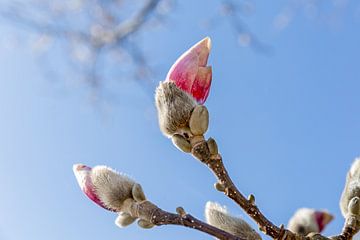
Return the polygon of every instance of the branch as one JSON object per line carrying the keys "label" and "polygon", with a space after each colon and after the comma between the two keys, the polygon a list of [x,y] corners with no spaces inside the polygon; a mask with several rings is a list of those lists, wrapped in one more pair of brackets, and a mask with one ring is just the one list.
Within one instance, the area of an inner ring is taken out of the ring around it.
{"label": "branch", "polygon": [[204,140],[198,139],[197,142],[193,142],[192,155],[203,163],[207,165],[209,169],[213,172],[218,179],[218,183],[223,187],[222,189],[226,196],[227,196],[236,202],[259,226],[259,229],[267,235],[275,239],[282,239],[286,235],[295,235],[288,230],[284,230],[283,227],[279,228],[264,216],[254,202],[253,197],[249,198],[250,199],[245,198],[237,188],[231,179],[223,163],[222,158],[220,154],[210,154],[208,143]]}
{"label": "branch", "polygon": [[178,214],[171,213],[163,210],[158,207],[149,201],[138,202],[128,199],[124,206],[124,212],[129,213],[132,217],[136,217],[147,221],[153,224],[158,226],[165,225],[175,225],[182,226],[194,229],[206,233],[215,237],[219,239],[230,240],[245,240],[217,228],[201,221],[191,215],[186,213],[181,207],[177,209]]}
{"label": "branch", "polygon": [[289,240],[310,240],[308,239],[317,240],[350,240],[360,229],[360,216],[356,214],[351,213],[347,216],[343,230],[341,234],[337,236],[329,238],[318,233],[310,234],[306,237],[292,232],[286,229],[282,225],[279,227],[275,225],[268,219],[267,219],[255,204],[255,197],[251,194],[249,198],[245,198],[232,181],[223,163],[222,157],[218,152],[217,146],[215,140],[211,138],[207,141],[205,141],[203,136],[194,136],[190,138],[190,143],[192,147],[191,154],[205,165],[214,173],[218,180],[215,186],[217,190],[224,192],[226,196],[227,196],[236,202],[258,225],[261,231],[274,239]]}
{"label": "branch", "polygon": [[352,239],[355,234],[359,232],[360,228],[360,217],[357,215],[353,214],[349,214],[349,215],[346,220],[341,234],[337,236],[333,237],[331,237],[331,239],[338,240],[345,240]]}
{"label": "branch", "polygon": [[131,19],[120,25],[116,27],[115,34],[117,39],[121,39],[139,30],[141,27],[146,21],[150,15],[154,10],[157,6],[160,1],[161,0],[149,0],[137,14]]}

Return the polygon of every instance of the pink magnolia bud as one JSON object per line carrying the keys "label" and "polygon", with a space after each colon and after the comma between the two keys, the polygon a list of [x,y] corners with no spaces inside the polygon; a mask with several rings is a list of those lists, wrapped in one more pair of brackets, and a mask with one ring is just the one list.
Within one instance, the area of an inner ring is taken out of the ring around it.
{"label": "pink magnolia bud", "polygon": [[191,95],[201,104],[205,102],[209,94],[211,84],[212,76],[212,70],[210,66],[206,66],[211,47],[211,41],[209,37],[206,37],[192,47],[178,58],[169,71],[167,75],[166,80],[173,81],[176,85],[178,87]]}
{"label": "pink magnolia bud", "polygon": [[129,198],[133,198],[133,188],[136,183],[131,179],[125,175],[117,172],[105,166],[98,166],[91,168],[82,164],[76,164],[73,166],[73,170],[79,185],[83,192],[93,201],[100,206],[108,210],[116,212],[121,212],[124,201]]}

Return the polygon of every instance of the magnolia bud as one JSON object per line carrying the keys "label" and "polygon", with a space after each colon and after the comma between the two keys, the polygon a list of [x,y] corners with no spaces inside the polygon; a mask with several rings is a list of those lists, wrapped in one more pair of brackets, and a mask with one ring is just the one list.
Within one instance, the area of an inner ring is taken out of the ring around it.
{"label": "magnolia bud", "polygon": [[154,223],[153,225],[152,223],[147,221],[143,219],[139,219],[137,223],[138,223],[139,226],[145,229],[149,229],[153,227],[154,227]]}
{"label": "magnolia bud", "polygon": [[146,198],[142,188],[140,184],[135,184],[132,189],[132,195],[135,201],[136,201],[140,202],[146,200]]}
{"label": "magnolia bud", "polygon": [[[342,194],[340,202],[340,206],[342,213],[345,218],[347,217],[348,211],[350,208],[349,204],[352,199],[356,197],[360,199],[360,158],[357,158],[353,163],[348,173],[347,174],[345,186]],[[357,204],[353,202],[354,206],[351,206],[351,210],[352,209],[356,212]]]}
{"label": "magnolia bud", "polygon": [[218,154],[218,147],[216,142],[213,138],[209,138],[207,141],[207,146],[208,144],[209,151],[211,155],[215,155]]}
{"label": "magnolia bud", "polygon": [[322,232],[327,225],[332,221],[334,217],[328,212],[325,210],[318,210],[307,208],[299,208],[290,219],[287,226],[289,230],[293,232],[301,235],[306,236],[311,232],[318,233]]}
{"label": "magnolia bud", "polygon": [[189,121],[189,125],[191,132],[195,135],[202,135],[207,131],[209,123],[209,115],[208,111],[206,107],[201,105],[197,105],[194,109],[192,113]]}
{"label": "magnolia bud", "polygon": [[255,240],[261,240],[260,235],[253,229],[251,227],[247,222],[240,218],[231,216],[227,211],[226,207],[223,207],[217,203],[211,202],[210,201],[206,203],[205,210],[205,216],[207,223],[232,234],[242,239]]}
{"label": "magnolia bud", "polygon": [[191,148],[192,148],[190,143],[182,135],[178,134],[174,134],[172,137],[172,141],[175,146],[180,150],[186,153],[187,153],[191,152]]}
{"label": "magnolia bud", "polygon": [[136,184],[134,181],[124,174],[119,173],[108,167],[104,166],[97,166],[93,168],[88,167],[82,164],[77,164],[73,166],[73,170],[77,179],[79,185],[84,193],[93,201],[100,206],[108,210],[118,212],[123,212],[122,210],[125,200],[130,199],[134,199],[133,193],[136,193],[136,198],[142,198],[140,193],[139,187],[136,187],[137,190],[134,191],[133,188]]}
{"label": "magnolia bud", "polygon": [[360,215],[360,201],[359,197],[355,197],[351,199],[348,205],[348,211],[353,214],[356,215]]}
{"label": "magnolia bud", "polygon": [[181,129],[187,126],[193,109],[197,105],[194,98],[184,91],[180,89],[172,82],[160,82],[159,86],[157,87],[155,97],[159,123],[160,129],[164,135],[170,137],[176,133],[180,133]]}
{"label": "magnolia bud", "polygon": [[137,219],[128,214],[124,212],[120,212],[118,217],[116,218],[115,223],[118,227],[122,228],[127,226],[133,223],[133,222]]}
{"label": "magnolia bud", "polygon": [[226,187],[224,186],[225,185],[219,182],[217,182],[214,184],[214,188],[218,191],[221,192],[225,192]]}
{"label": "magnolia bud", "polygon": [[200,41],[179,57],[173,65],[169,71],[166,78],[167,81],[171,81],[175,83],[177,87],[190,94],[194,98],[201,104],[205,102],[209,94],[211,84],[212,76],[212,70],[210,66],[206,66],[210,52],[211,46],[211,41],[209,37],[207,37]]}

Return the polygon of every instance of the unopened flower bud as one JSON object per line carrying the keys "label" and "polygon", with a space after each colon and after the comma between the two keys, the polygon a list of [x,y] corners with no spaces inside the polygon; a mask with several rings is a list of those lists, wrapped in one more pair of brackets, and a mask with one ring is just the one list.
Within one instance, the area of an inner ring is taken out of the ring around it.
{"label": "unopened flower bud", "polygon": [[260,235],[246,222],[243,219],[236,217],[230,215],[225,207],[223,207],[217,203],[208,201],[206,204],[205,209],[205,216],[207,223],[218,228],[230,233],[242,239],[257,240],[261,240]]}
{"label": "unopened flower bud", "polygon": [[348,213],[350,200],[356,197],[360,198],[360,158],[357,158],[353,163],[350,169],[347,174],[345,186],[342,194],[340,202],[340,207],[343,215],[346,219]]}
{"label": "unopened flower bud", "polygon": [[165,80],[172,81],[175,83],[177,87],[190,94],[201,104],[205,102],[209,94],[211,84],[212,76],[212,70],[210,66],[206,66],[211,48],[211,41],[209,37],[207,37],[200,41],[179,57],[173,65],[169,71]]}
{"label": "unopened flower bud", "polygon": [[78,182],[80,187],[85,194],[93,201],[100,206],[108,210],[116,212],[122,212],[123,203],[128,199],[134,199],[133,194],[133,187],[137,184],[131,179],[125,175],[117,172],[110,168],[105,166],[98,166],[91,168],[82,164],[77,164],[73,166],[73,170]]}
{"label": "unopened flower bud", "polygon": [[310,232],[318,233],[322,232],[327,225],[332,221],[334,217],[327,211],[325,210],[318,210],[307,208],[299,208],[289,220],[287,228],[291,231],[300,235],[307,236]]}
{"label": "unopened flower bud", "polygon": [[195,135],[202,135],[207,131],[209,123],[209,115],[208,111],[206,107],[201,105],[197,105],[194,109],[192,113],[189,121],[189,125],[191,132]]}

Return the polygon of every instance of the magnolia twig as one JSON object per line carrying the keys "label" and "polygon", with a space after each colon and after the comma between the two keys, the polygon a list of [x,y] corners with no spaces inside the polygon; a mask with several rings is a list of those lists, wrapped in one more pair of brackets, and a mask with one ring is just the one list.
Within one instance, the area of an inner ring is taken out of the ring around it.
{"label": "magnolia twig", "polygon": [[295,234],[288,230],[276,226],[262,214],[258,207],[255,205],[255,201],[253,196],[249,199],[245,198],[237,188],[231,179],[223,163],[222,158],[220,154],[215,154],[211,155],[207,143],[204,139],[193,145],[192,153],[194,156],[209,167],[218,179],[219,184],[223,187],[223,191],[226,195],[237,203],[258,225],[260,230],[266,234],[274,239],[305,239],[305,237]]}
{"label": "magnolia twig", "polygon": [[251,194],[249,198],[245,198],[237,188],[231,179],[224,165],[220,154],[211,154],[208,143],[203,139],[198,140],[194,143],[193,141],[192,155],[209,167],[218,179],[216,186],[217,189],[224,192],[227,196],[236,202],[258,225],[260,230],[274,239],[289,240],[304,240],[308,239],[319,240],[350,240],[360,229],[360,217],[354,214],[349,214],[345,222],[345,225],[341,234],[330,238],[324,236],[320,234],[312,234],[305,237],[294,233],[284,228],[284,226],[278,227],[264,216],[256,205],[254,196]]}
{"label": "magnolia twig", "polygon": [[360,217],[353,214],[349,214],[349,215],[346,220],[341,234],[337,236],[333,237],[331,237],[331,239],[340,240],[345,240],[352,239],[355,234],[359,232],[360,228]]}
{"label": "magnolia twig", "polygon": [[219,239],[228,240],[246,240],[235,236],[222,230],[203,222],[189,214],[185,213],[185,212],[181,207],[178,214],[171,213],[163,210],[158,207],[149,201],[138,202],[128,199],[124,207],[124,211],[130,214],[131,216],[140,218],[158,226],[165,225],[176,225],[188,227],[206,233],[215,237]]}

